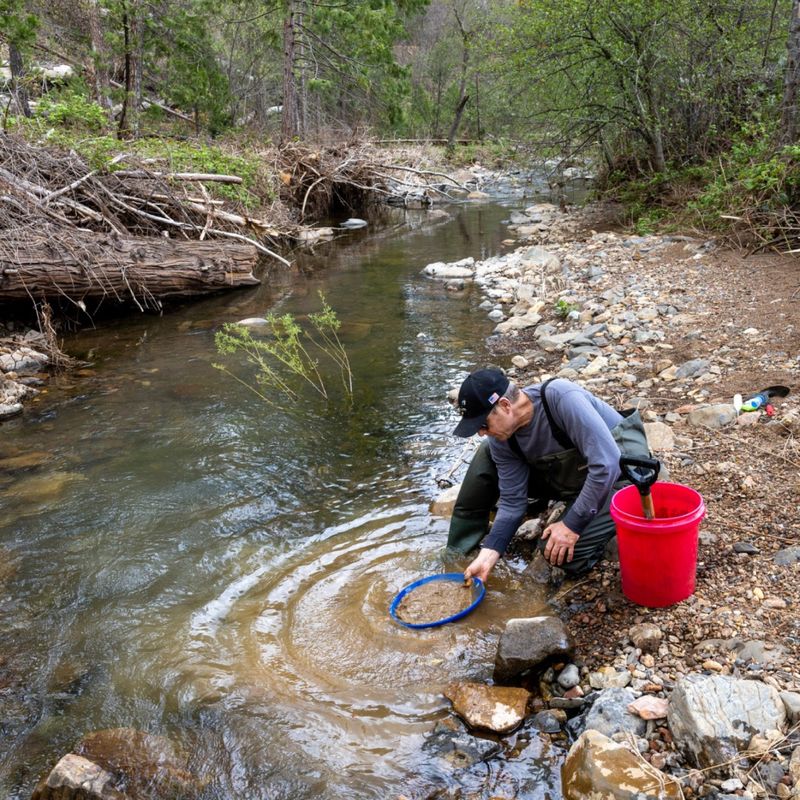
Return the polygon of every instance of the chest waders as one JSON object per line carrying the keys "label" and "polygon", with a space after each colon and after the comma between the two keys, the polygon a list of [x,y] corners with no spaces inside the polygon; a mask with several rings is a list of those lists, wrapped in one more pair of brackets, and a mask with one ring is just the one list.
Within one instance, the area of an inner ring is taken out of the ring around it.
{"label": "chest waders", "polygon": [[[547,381],[542,385],[540,399],[554,437],[564,449],[532,460],[526,459],[514,435],[509,440],[509,445],[516,455],[529,464],[528,496],[534,500],[529,502],[528,517],[542,512],[550,500],[564,500],[567,504],[565,514],[579,495],[588,474],[588,466],[585,459],[553,417],[546,396]],[[488,531],[490,516],[499,498],[499,481],[496,467],[490,455],[488,442],[484,442],[475,453],[458,495],[450,525],[448,546],[462,553],[468,553],[478,545]],[[582,533],[575,547],[573,561],[561,566],[571,574],[578,574],[592,567],[602,556],[606,543],[616,532],[609,513],[612,492]],[[638,410],[626,410],[620,423],[610,431],[622,454],[638,457],[649,457],[650,453],[643,425]],[[614,486],[614,492],[629,483],[621,478]],[[547,543],[540,539],[541,549]]]}

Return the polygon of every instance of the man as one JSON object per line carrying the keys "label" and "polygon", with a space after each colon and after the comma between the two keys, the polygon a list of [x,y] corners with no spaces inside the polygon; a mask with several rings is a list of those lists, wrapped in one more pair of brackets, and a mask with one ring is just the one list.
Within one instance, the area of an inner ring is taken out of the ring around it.
{"label": "man", "polygon": [[[544,510],[550,500],[564,500],[567,504],[564,516],[544,529],[540,544],[546,559],[574,576],[588,570],[601,559],[607,542],[616,532],[609,510],[612,495],[621,486],[619,461],[622,453],[642,458],[650,455],[642,422],[637,411],[621,414],[583,388],[561,378],[520,389],[499,370],[487,369],[471,373],[461,385],[457,406],[463,418],[453,433],[464,438],[477,434],[490,439],[477,450],[458,495],[450,527],[448,545],[466,554],[480,543],[480,553],[465,570],[465,577],[477,576],[485,582],[528,511],[530,497],[535,500],[534,513]],[[496,504],[498,508],[491,529],[487,535],[490,514]]]}

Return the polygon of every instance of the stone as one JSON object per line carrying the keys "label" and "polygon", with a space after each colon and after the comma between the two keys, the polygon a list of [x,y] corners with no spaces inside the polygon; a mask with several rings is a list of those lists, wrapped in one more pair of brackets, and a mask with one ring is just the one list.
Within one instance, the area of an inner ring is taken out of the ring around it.
{"label": "stone", "polygon": [[800,559],[800,546],[792,546],[779,551],[773,556],[773,560],[776,565],[783,566],[788,566],[797,563]]}
{"label": "stone", "polygon": [[454,710],[467,724],[470,728],[485,730],[500,734],[509,733],[520,725],[524,719],[530,694],[526,689],[512,687],[494,686],[471,682],[457,682],[446,687],[444,694],[452,702]]}
{"label": "stone", "polygon": [[186,769],[188,758],[177,751],[173,743],[164,737],[146,733],[132,728],[118,728],[97,731],[85,735],[76,749],[78,754],[88,759],[114,775],[125,783],[125,793],[135,797],[139,794],[156,797],[178,795],[187,800],[199,796],[203,787],[199,780]]}
{"label": "stone", "polygon": [[682,364],[678,369],[676,373],[676,379],[681,379],[697,377],[707,372],[710,366],[710,362],[705,359],[693,359]]}
{"label": "stone", "polygon": [[631,733],[636,736],[643,736],[646,730],[646,721],[637,715],[630,713],[627,708],[635,699],[635,693],[629,688],[612,688],[601,691],[594,702],[577,725],[584,730],[592,729],[600,732],[609,737],[619,733]]}
{"label": "stone", "polygon": [[465,769],[471,767],[496,755],[501,749],[500,743],[471,735],[457,726],[451,726],[439,723],[435,728],[433,732],[425,741],[422,749],[428,754],[441,759],[455,769]]}
{"label": "stone", "polygon": [[580,677],[578,667],[574,664],[569,664],[562,670],[557,679],[560,686],[567,690],[571,689],[577,686],[580,680]]}
{"label": "stone", "polygon": [[95,763],[81,756],[74,754],[66,754],[55,766],[46,778],[39,783],[31,796],[31,800],[127,800],[127,796],[115,788],[113,775]]}
{"label": "stone", "polygon": [[787,717],[783,702],[775,689],[760,682],[743,680],[717,675],[690,675],[678,681],[671,695],[668,713],[669,726],[677,746],[683,751],[691,762],[702,768],[728,761],[738,752],[747,748],[754,733],[765,733],[782,727]]}
{"label": "stone", "polygon": [[450,264],[442,262],[436,262],[429,264],[423,269],[423,273],[429,277],[440,279],[453,279],[460,278],[465,279],[474,277],[474,259],[470,257],[454,263]]}
{"label": "stone", "polygon": [[712,429],[719,429],[735,421],[737,413],[732,404],[717,404],[702,406],[688,413],[688,424],[698,427],[706,427]]}
{"label": "stone", "polygon": [[551,658],[558,657],[571,658],[573,643],[564,624],[557,616],[540,616],[531,618],[509,619],[498,643],[494,672],[494,680],[499,683],[504,683]]}
{"label": "stone", "polygon": [[645,695],[638,698],[628,705],[627,710],[645,720],[664,719],[667,715],[668,705],[668,701],[664,698],[655,697],[650,695]]}
{"label": "stone", "polygon": [[[560,733],[562,724],[560,720],[553,711],[545,710],[535,714],[530,723],[532,727],[545,733]],[[558,713],[564,714],[563,710]]]}
{"label": "stone", "polygon": [[644,425],[646,436],[651,451],[670,451],[674,449],[675,445],[674,434],[671,427],[661,422],[645,422]]}
{"label": "stone", "polygon": [[779,695],[784,705],[789,722],[793,725],[800,721],[800,694],[794,692],[782,691]]}
{"label": "stone", "polygon": [[640,623],[631,627],[628,632],[628,636],[635,647],[647,653],[657,653],[663,637],[663,633],[659,627],[652,623]]}
{"label": "stone", "polygon": [[431,502],[429,510],[432,515],[447,518],[451,517],[461,484],[457,484],[443,491],[436,499]]}
{"label": "stone", "polygon": [[527,367],[529,363],[528,359],[521,355],[514,355],[511,360],[512,364],[519,369],[523,369]]}
{"label": "stone", "polygon": [[628,686],[631,680],[631,673],[627,671],[620,672],[609,666],[602,667],[597,671],[590,673],[588,678],[590,686],[595,689],[622,688]]}
{"label": "stone", "polygon": [[755,545],[750,542],[736,542],[733,546],[733,550],[737,553],[741,553],[751,555],[755,555],[760,553],[759,549]]}
{"label": "stone", "polygon": [[562,791],[564,800],[653,800],[677,800],[683,797],[680,786],[674,779],[658,771],[626,747],[593,730],[586,730],[570,749],[562,769]]}

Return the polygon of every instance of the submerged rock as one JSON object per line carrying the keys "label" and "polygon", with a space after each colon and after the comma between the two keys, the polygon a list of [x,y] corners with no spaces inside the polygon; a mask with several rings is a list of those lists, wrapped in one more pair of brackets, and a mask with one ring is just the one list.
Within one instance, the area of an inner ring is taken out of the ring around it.
{"label": "submerged rock", "polygon": [[55,766],[48,776],[39,783],[31,796],[31,800],[127,800],[126,795],[114,787],[114,776],[94,762],[75,754],[66,754]]}
{"label": "submerged rock", "polygon": [[657,770],[624,746],[593,730],[586,730],[573,745],[562,768],[562,791],[565,800],[670,800],[678,800],[683,797],[679,784],[673,779]]}
{"label": "submerged rock", "polygon": [[525,718],[530,692],[521,688],[494,686],[471,682],[453,683],[445,689],[445,695],[452,703],[455,711],[471,728],[484,729],[500,734],[508,733],[518,727]]}
{"label": "submerged rock", "polygon": [[429,755],[439,758],[456,770],[469,768],[482,761],[489,759],[500,752],[501,746],[498,742],[473,736],[464,729],[463,724],[453,719],[438,723],[430,737],[426,739],[422,749]]}

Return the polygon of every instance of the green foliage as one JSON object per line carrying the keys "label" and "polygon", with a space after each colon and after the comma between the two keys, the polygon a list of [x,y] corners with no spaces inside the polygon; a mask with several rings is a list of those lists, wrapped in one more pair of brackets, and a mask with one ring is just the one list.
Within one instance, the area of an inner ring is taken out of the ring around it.
{"label": "green foliage", "polygon": [[89,99],[85,90],[80,87],[73,86],[68,89],[45,95],[39,102],[36,111],[37,115],[45,119],[49,125],[57,125],[66,128],[89,132],[98,132],[104,129],[108,124],[107,112],[100,105]]}
{"label": "green foliage", "polygon": [[24,51],[34,43],[39,24],[38,16],[27,12],[25,0],[0,0],[0,34],[8,42],[16,46],[19,50]]}
{"label": "green foliage", "polygon": [[564,319],[568,317],[570,313],[579,309],[576,305],[571,303],[564,298],[559,298],[554,307],[555,314]]}
{"label": "green foliage", "polygon": [[325,402],[333,399],[324,377],[320,358],[336,370],[345,400],[351,405],[353,398],[352,372],[346,351],[337,334],[341,324],[335,312],[320,293],[322,308],[319,312],[308,315],[309,325],[304,328],[291,314],[269,315],[265,318],[271,335],[267,338],[256,338],[250,328],[229,322],[216,335],[215,340],[218,352],[222,355],[242,354],[250,365],[256,368],[256,387],[236,377],[223,363],[213,365],[242,382],[267,402],[280,408],[282,397],[294,402],[301,400],[301,387],[311,388]]}
{"label": "green foliage", "polygon": [[735,138],[729,151],[709,165],[713,173],[706,187],[697,199],[689,205],[689,210],[695,213],[700,225],[717,230],[728,225],[724,217],[744,214],[751,210],[762,212],[777,212],[786,207],[796,207],[800,200],[800,145],[775,146],[774,125],[758,121],[744,125]]}

